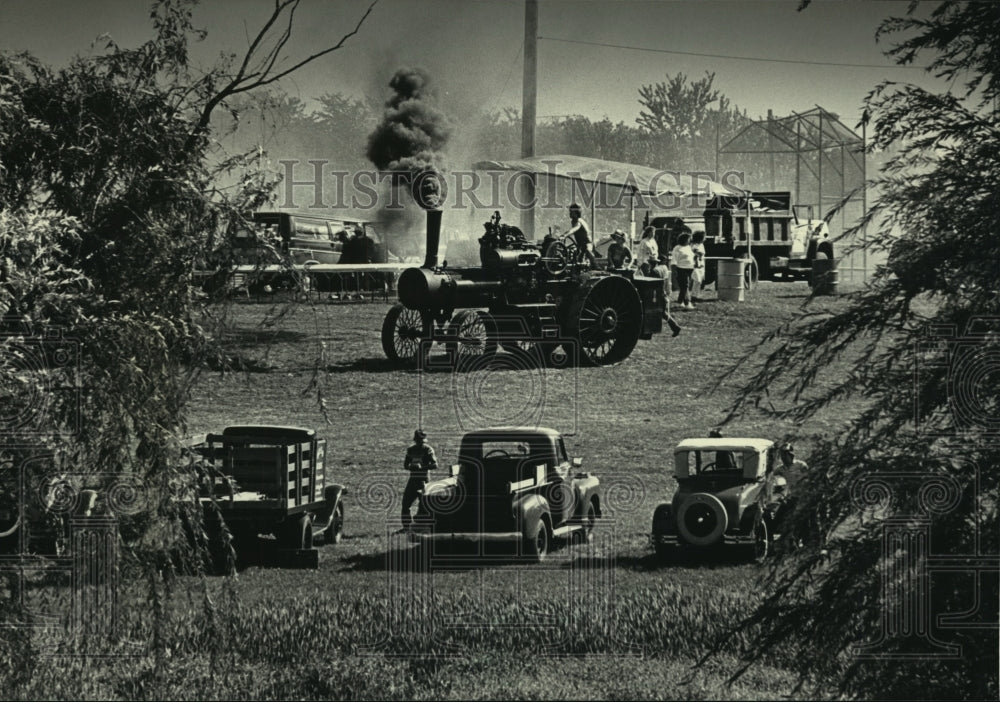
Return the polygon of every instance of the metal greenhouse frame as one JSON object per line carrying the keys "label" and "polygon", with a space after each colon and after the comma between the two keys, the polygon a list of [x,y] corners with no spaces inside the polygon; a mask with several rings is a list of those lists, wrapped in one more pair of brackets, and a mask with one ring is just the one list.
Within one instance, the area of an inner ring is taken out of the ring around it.
{"label": "metal greenhouse frame", "polygon": [[[769,156],[770,190],[793,190],[795,203],[815,205],[817,217],[823,217],[836,205],[843,203],[839,213],[842,234],[848,227],[848,210],[860,206],[859,219],[867,213],[867,177],[865,151],[866,139],[863,122],[860,136],[841,122],[838,116],[817,105],[814,109],[801,113],[794,112],[787,117],[775,117],[769,110],[767,119],[751,123],[722,145],[717,147],[717,165],[722,154],[752,154]],[[794,188],[776,182],[775,156],[794,157],[795,180]],[[867,248],[862,248],[860,267],[854,260],[839,270],[850,271],[852,281],[856,271],[861,271],[862,280],[867,280],[868,264]],[[861,231],[862,241],[867,245],[867,227]]]}

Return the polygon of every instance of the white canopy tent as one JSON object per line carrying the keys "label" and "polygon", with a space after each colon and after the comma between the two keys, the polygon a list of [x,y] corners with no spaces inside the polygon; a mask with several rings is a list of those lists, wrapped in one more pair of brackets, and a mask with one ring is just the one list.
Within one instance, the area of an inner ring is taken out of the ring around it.
{"label": "white canopy tent", "polygon": [[601,184],[623,188],[630,196],[630,237],[635,241],[635,197],[639,195],[653,197],[668,195],[683,196],[692,194],[742,196],[745,192],[699,176],[635,164],[571,155],[560,154],[501,161],[481,161],[474,164],[476,170],[500,170],[581,181],[592,184],[591,195],[591,226],[596,227],[596,188]]}

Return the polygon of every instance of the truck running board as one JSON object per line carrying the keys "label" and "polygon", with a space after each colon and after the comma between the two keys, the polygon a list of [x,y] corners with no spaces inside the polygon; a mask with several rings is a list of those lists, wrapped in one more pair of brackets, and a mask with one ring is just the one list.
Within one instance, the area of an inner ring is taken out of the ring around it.
{"label": "truck running board", "polygon": [[564,539],[574,533],[583,529],[583,525],[575,524],[571,525],[566,525],[553,530],[553,538]]}

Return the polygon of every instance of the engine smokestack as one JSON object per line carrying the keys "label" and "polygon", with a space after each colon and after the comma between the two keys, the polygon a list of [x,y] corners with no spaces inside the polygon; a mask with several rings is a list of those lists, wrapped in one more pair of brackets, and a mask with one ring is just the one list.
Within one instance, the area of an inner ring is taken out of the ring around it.
{"label": "engine smokestack", "polygon": [[432,269],[438,266],[438,256],[442,218],[442,214],[441,210],[428,210],[427,215],[426,240],[426,254],[424,263],[422,267],[428,269]]}
{"label": "engine smokestack", "polygon": [[426,211],[426,253],[423,268],[430,269],[437,268],[442,219],[442,209],[445,199],[444,180],[440,172],[432,166],[428,166],[411,175],[410,186],[411,194],[418,205]]}

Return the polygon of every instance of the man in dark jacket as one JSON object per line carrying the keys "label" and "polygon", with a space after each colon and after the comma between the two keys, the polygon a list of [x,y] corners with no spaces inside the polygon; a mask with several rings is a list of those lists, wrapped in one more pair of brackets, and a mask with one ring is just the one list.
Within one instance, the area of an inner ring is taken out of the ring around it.
{"label": "man in dark jacket", "polygon": [[413,439],[414,443],[406,451],[403,468],[409,472],[409,477],[404,490],[401,511],[402,524],[404,530],[409,528],[412,522],[412,517],[410,511],[411,506],[419,497],[428,480],[428,471],[437,468],[435,453],[432,447],[425,442],[427,434],[418,428],[414,433]]}

